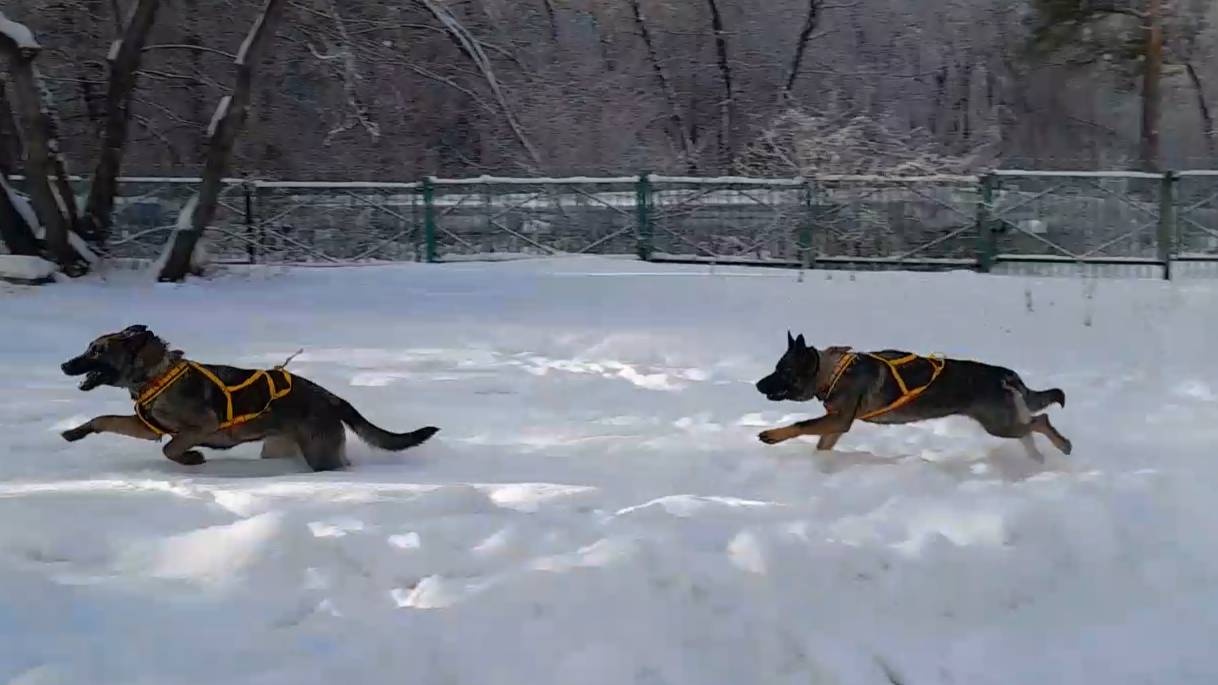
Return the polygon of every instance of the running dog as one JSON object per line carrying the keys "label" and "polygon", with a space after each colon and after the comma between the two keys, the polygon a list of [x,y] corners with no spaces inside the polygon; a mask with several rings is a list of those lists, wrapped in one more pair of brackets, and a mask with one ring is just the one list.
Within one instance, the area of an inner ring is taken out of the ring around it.
{"label": "running dog", "polygon": [[385,450],[398,451],[422,444],[439,430],[429,426],[407,433],[392,433],[370,423],[351,404],[318,385],[279,367],[269,370],[253,370],[192,362],[144,326],[137,325],[96,338],[84,353],[65,362],[61,368],[67,376],[85,376],[79,387],[85,392],[104,384],[128,390],[135,404],[134,415],[100,416],[61,434],[66,440],[74,442],[94,433],[114,433],[158,442],[164,434],[172,437],[162,450],[165,457],[184,465],[200,465],[206,460],[196,447],[227,449],[243,443],[262,440],[262,458],[301,457],[315,471],[338,470],[350,465],[345,455],[345,423],[366,443]]}
{"label": "running dog", "polygon": [[1058,450],[1068,455],[1072,449],[1071,442],[1055,429],[1045,414],[1037,414],[1053,403],[1065,407],[1065,392],[1056,388],[1042,391],[1030,390],[1013,370],[972,361],[925,357],[894,350],[865,353],[853,351],[847,347],[830,347],[822,351],[806,344],[802,334],[793,339],[788,331],[787,348],[773,372],[756,383],[757,390],[772,401],[822,401],[827,415],[759,433],[760,441],[770,445],[805,435],[819,435],[817,449],[831,450],[856,420],[879,424],[900,424],[955,415],[969,416],[993,436],[1020,439],[1030,457],[1043,464],[1044,458],[1033,442],[1032,433],[1042,433]]}

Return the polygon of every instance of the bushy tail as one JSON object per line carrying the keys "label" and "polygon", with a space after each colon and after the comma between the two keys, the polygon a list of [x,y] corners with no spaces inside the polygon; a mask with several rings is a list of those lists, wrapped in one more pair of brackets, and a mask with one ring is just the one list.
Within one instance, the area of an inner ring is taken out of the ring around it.
{"label": "bushy tail", "polygon": [[362,440],[372,446],[389,451],[401,451],[418,445],[424,442],[434,435],[439,429],[431,426],[425,427],[406,433],[394,433],[383,429],[371,423],[364,417],[349,403],[344,400],[340,400],[341,414],[341,420]]}
{"label": "bushy tail", "polygon": [[1028,390],[1025,394],[1029,409],[1033,412],[1037,412],[1043,410],[1051,404],[1056,403],[1064,408],[1065,404],[1065,394],[1061,389],[1055,388],[1043,391],[1036,391]]}
{"label": "bushy tail", "polygon": [[1012,373],[1002,381],[1004,386],[1022,396],[1027,408],[1030,413],[1034,414],[1043,410],[1051,404],[1056,403],[1065,408],[1065,395],[1063,391],[1057,388],[1041,391],[1030,390],[1016,374]]}

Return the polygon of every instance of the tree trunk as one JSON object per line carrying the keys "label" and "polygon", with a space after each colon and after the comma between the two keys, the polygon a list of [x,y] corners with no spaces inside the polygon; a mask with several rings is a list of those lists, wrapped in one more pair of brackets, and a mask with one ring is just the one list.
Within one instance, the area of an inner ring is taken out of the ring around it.
{"label": "tree trunk", "polygon": [[81,225],[83,235],[98,245],[104,245],[110,231],[119,173],[128,136],[131,98],[135,87],[142,53],[159,6],[159,0],[139,0],[108,57],[110,75],[105,105],[105,116],[100,155],[94,173]]}
{"label": "tree trunk", "polygon": [[62,190],[69,182],[56,174],[63,171],[54,123],[45,100],[41,82],[34,64],[41,48],[24,26],[10,22],[0,13],[7,30],[0,31],[0,50],[9,55],[12,84],[27,149],[25,169],[33,207],[43,226],[46,248],[65,274],[78,275],[87,271],[87,265],[69,242],[69,233],[73,227],[75,200],[69,189],[67,195]]}
{"label": "tree trunk", "polygon": [[517,140],[528,155],[535,168],[542,167],[541,155],[529,139],[515,115],[495,74],[490,60],[479,42],[445,5],[432,0],[418,0],[443,26],[456,42],[462,51],[479,69],[500,106],[509,127]]}
{"label": "tree trunk", "polygon": [[42,256],[41,246],[32,229],[13,202],[12,188],[7,179],[7,173],[0,171],[0,239],[13,255],[36,256]]}
{"label": "tree trunk", "polygon": [[734,96],[730,64],[727,51],[726,34],[722,18],[716,0],[707,0],[711,16],[719,69],[724,91],[722,100],[720,104],[721,128],[719,136],[721,164],[723,169],[730,168],[734,148],[733,121]]}
{"label": "tree trunk", "polygon": [[808,0],[808,11],[800,33],[786,81],[783,87],[782,96],[784,101],[788,100],[795,85],[810,38],[819,25],[819,16],[822,0]]}
{"label": "tree trunk", "polygon": [[11,105],[8,98],[5,79],[0,78],[0,173],[11,175],[17,173],[22,148],[19,131]]}
{"label": "tree trunk", "polygon": [[263,9],[251,28],[235,60],[237,76],[232,95],[222,99],[213,117],[209,132],[209,144],[199,193],[188,202],[179,221],[179,229],[174,232],[158,277],[162,281],[181,281],[191,272],[195,248],[203,233],[214,217],[230,155],[247,115],[255,63],[263,56],[274,34],[276,25],[285,0],[266,0]]}
{"label": "tree trunk", "polygon": [[339,60],[336,72],[343,85],[344,91],[350,110],[344,113],[340,122],[328,132],[322,144],[328,146],[334,137],[360,125],[374,141],[380,138],[380,127],[372,118],[367,106],[359,94],[358,85],[362,78],[358,68],[355,52],[345,24],[338,10],[338,3],[333,0],[328,0],[323,4],[334,22],[339,41],[336,51],[323,58]]}
{"label": "tree trunk", "polygon": [[1159,131],[1161,102],[1161,81],[1163,57],[1163,33],[1161,17],[1161,8],[1162,0],[1149,0],[1146,14],[1144,68],[1143,78],[1140,162],[1143,170],[1152,172],[1159,171],[1160,159]]}
{"label": "tree trunk", "polygon": [[672,130],[670,134],[683,154],[688,173],[696,173],[697,168],[694,145],[690,137],[689,128],[682,113],[677,93],[660,59],[639,0],[630,0],[635,24],[647,50],[653,71],[668,104],[670,121]]}
{"label": "tree trunk", "polygon": [[548,21],[551,41],[557,43],[558,39],[558,28],[556,10],[552,0],[543,0],[543,2]]}
{"label": "tree trunk", "polygon": [[1206,147],[1212,163],[1218,163],[1218,132],[1215,128],[1214,120],[1208,104],[1201,79],[1192,62],[1185,63],[1187,73],[1193,86],[1197,101],[1198,109],[1202,125],[1202,132]]}

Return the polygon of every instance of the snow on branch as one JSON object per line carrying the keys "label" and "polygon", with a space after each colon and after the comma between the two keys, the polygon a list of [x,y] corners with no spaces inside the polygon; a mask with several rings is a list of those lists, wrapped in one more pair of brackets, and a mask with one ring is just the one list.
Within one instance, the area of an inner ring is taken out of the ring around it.
{"label": "snow on branch", "polygon": [[210,120],[206,130],[207,137],[210,138],[214,136],[217,128],[224,117],[227,116],[231,100],[231,95],[225,95],[220,100]]}
{"label": "snow on branch", "polygon": [[745,150],[737,167],[745,175],[762,177],[792,175],[808,178],[832,175],[868,176],[872,177],[966,175],[978,166],[980,152],[961,157],[947,154],[925,130],[903,129],[870,114],[828,113],[791,109],[777,116]]}
{"label": "snow on branch", "polygon": [[16,44],[18,49],[29,50],[39,50],[41,47],[35,39],[31,31],[23,24],[10,20],[0,11],[0,35],[3,35]]}

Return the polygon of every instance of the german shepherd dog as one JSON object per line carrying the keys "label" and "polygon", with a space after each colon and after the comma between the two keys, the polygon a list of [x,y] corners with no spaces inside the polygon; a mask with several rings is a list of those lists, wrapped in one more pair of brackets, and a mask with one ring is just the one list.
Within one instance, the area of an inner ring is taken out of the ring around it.
{"label": "german shepherd dog", "polygon": [[136,403],[136,414],[99,416],[61,434],[67,441],[76,441],[95,433],[113,433],[155,441],[165,433],[172,437],[162,450],[165,457],[184,465],[200,465],[206,460],[196,447],[227,449],[243,443],[262,440],[262,458],[302,457],[314,471],[336,470],[349,466],[344,449],[346,424],[366,443],[385,450],[399,451],[421,444],[439,430],[429,426],[407,433],[392,433],[370,423],[351,404],[311,381],[278,368],[266,372],[189,361],[146,327],[137,325],[94,339],[85,352],[61,365],[65,375],[85,377],[78,387],[85,392],[104,384],[127,389]]}
{"label": "german shepherd dog", "polygon": [[826,409],[826,416],[760,432],[759,439],[769,445],[805,435],[819,435],[817,449],[831,450],[857,419],[878,424],[902,424],[960,414],[975,419],[990,435],[1021,440],[1030,457],[1043,464],[1044,458],[1033,442],[1032,433],[1040,433],[1065,455],[1070,453],[1073,445],[1053,427],[1046,415],[1038,413],[1054,402],[1065,407],[1065,393],[1057,388],[1041,391],[1029,390],[1018,375],[1010,369],[966,360],[926,358],[891,349],[873,353],[852,352],[849,347],[830,347],[822,352],[806,344],[802,334],[793,339],[788,331],[787,348],[773,372],[756,383],[757,390],[772,401],[822,401]]}

